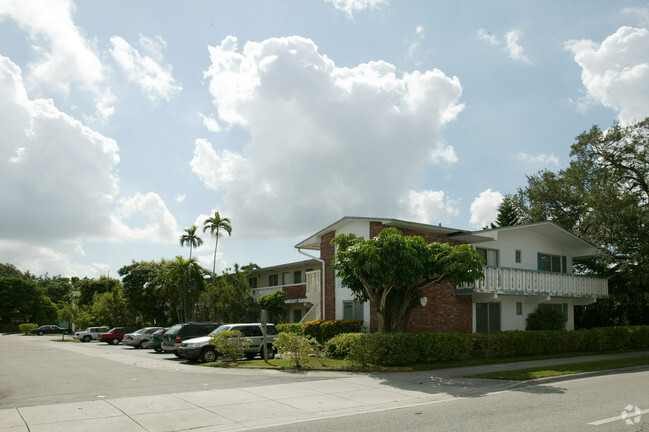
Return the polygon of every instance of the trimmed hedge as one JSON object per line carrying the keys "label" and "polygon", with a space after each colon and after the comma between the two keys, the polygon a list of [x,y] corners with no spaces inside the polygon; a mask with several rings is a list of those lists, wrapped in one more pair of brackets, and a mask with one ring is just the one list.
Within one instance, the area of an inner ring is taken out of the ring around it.
{"label": "trimmed hedge", "polygon": [[318,320],[306,322],[303,326],[303,332],[305,336],[314,338],[318,342],[322,344],[339,334],[360,332],[363,325],[363,320],[353,319],[351,320]]}
{"label": "trimmed hedge", "polygon": [[281,324],[277,324],[276,327],[279,333],[283,333],[284,332],[288,333],[303,334],[303,325],[299,323],[285,323]]}
{"label": "trimmed hedge", "polygon": [[578,352],[602,352],[649,349],[649,326],[629,326],[625,327],[610,327],[571,331],[512,331],[481,334],[447,333],[358,333],[337,335],[328,342],[330,355],[346,358],[354,364],[384,366],[404,366],[420,363],[453,362],[471,358],[502,358]]}

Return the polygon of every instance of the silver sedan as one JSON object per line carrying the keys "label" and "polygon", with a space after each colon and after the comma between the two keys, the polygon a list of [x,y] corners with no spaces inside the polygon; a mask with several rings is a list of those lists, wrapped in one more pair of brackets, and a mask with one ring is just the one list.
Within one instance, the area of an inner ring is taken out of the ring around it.
{"label": "silver sedan", "polygon": [[132,333],[124,335],[122,343],[128,345],[133,346],[136,348],[142,348],[152,337],[153,333],[162,328],[160,327],[147,327],[138,330]]}

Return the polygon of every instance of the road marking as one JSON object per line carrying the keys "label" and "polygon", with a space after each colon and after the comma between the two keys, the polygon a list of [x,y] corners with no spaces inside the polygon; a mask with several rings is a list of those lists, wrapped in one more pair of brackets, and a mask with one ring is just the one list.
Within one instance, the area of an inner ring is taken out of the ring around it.
{"label": "road marking", "polygon": [[[588,425],[598,426],[604,424],[609,423],[620,420],[624,420],[626,419],[621,416],[623,415],[619,415],[617,416],[608,418],[588,423]],[[637,412],[629,413],[628,414],[626,418],[629,419],[633,419],[642,415],[643,414],[649,413],[649,409],[648,409]]]}

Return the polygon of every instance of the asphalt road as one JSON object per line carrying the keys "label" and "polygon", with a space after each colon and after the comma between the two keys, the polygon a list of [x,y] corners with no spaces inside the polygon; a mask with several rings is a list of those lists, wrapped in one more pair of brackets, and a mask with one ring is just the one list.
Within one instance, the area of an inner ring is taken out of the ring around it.
{"label": "asphalt road", "polygon": [[[267,432],[294,431],[324,432],[357,430],[377,432],[410,431],[441,431],[476,432],[493,431],[504,432],[535,431],[622,431],[626,432],[649,431],[649,370],[563,380],[545,384],[526,384],[505,390],[454,399],[448,399],[435,403],[383,411],[286,425],[258,430]],[[625,420],[620,417],[623,412],[627,412]]]}
{"label": "asphalt road", "polygon": [[0,408],[13,408],[69,402],[89,401],[106,398],[166,394],[172,392],[181,392],[244,387],[326,379],[332,376],[314,373],[293,373],[270,370],[249,370],[206,368],[177,358],[172,354],[156,353],[152,350],[137,349],[120,344],[115,346],[96,342],[85,343],[75,342],[52,342],[53,339],[60,339],[60,335],[38,336],[0,335]]}

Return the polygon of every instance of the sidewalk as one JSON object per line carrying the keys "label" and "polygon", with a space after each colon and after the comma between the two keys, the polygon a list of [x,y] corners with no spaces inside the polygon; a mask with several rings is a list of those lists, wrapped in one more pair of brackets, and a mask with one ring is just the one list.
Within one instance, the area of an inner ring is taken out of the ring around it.
{"label": "sidewalk", "polygon": [[201,391],[125,398],[101,399],[91,401],[0,410],[0,432],[77,432],[93,431],[98,432],[151,432],[192,430],[198,432],[237,431],[340,416],[442,402],[450,403],[465,397],[474,397],[511,388],[511,382],[463,378],[467,375],[484,372],[645,355],[649,352],[604,355],[530,361],[415,372],[398,372],[364,373],[324,380],[231,389]]}

